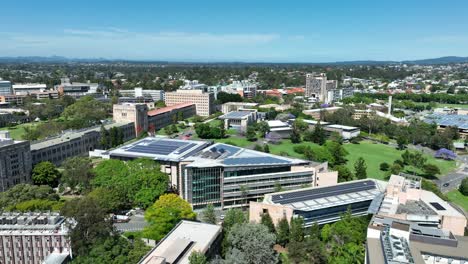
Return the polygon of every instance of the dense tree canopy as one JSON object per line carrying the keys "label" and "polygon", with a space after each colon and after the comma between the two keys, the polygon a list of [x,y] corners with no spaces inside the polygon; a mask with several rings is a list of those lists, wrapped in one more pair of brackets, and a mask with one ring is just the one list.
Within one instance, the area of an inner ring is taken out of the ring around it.
{"label": "dense tree canopy", "polygon": [[4,192],[0,192],[0,210],[9,207],[14,207],[24,202],[29,201],[35,200],[58,201],[59,197],[53,190],[50,186],[40,186],[25,184],[18,184]]}
{"label": "dense tree canopy", "polygon": [[145,218],[149,225],[144,229],[143,236],[149,238],[159,241],[182,219],[192,220],[196,218],[196,214],[192,210],[190,204],[175,194],[166,194],[160,196],[158,200],[150,207],[149,207],[145,213]]}
{"label": "dense tree canopy", "polygon": [[58,184],[58,179],[59,179],[61,175],[60,173],[55,166],[55,165],[48,161],[44,161],[39,163],[35,165],[32,171],[32,179],[34,184],[39,185],[48,185],[54,187]]}

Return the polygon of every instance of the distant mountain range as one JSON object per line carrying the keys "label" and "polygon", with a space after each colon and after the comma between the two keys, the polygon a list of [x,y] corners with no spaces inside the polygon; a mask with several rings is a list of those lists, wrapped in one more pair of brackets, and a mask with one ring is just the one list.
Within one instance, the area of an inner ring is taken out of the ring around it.
{"label": "distant mountain range", "polygon": [[251,63],[247,62],[194,62],[167,61],[149,60],[131,60],[117,59],[95,58],[70,58],[59,56],[41,57],[43,56],[26,56],[22,57],[0,57],[0,63],[115,63],[119,62],[136,63],[145,63],[168,64],[260,64],[295,64],[328,65],[377,65],[400,64],[417,64],[422,65],[439,64],[462,63],[468,63],[468,57],[450,56],[435,58],[416,60],[394,61],[379,61],[371,60],[349,61],[326,62],[306,63],[282,63],[266,62],[262,63],[256,62]]}

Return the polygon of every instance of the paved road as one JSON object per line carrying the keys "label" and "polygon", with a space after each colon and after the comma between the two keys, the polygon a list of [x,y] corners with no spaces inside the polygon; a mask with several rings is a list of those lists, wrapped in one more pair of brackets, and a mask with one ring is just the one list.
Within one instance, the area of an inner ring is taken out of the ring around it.
{"label": "paved road", "polygon": [[438,185],[442,192],[447,192],[452,190],[458,188],[458,187],[463,179],[468,177],[468,155],[463,155],[465,156],[459,156],[457,157],[457,161],[458,163],[459,161],[460,165],[457,170],[450,173],[445,176],[444,176],[439,180],[435,181]]}

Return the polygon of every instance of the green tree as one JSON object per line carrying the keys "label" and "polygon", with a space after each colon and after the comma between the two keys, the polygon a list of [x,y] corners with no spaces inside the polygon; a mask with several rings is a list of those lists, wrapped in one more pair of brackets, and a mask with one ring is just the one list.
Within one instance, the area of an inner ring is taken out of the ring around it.
{"label": "green tree", "polygon": [[391,166],[387,163],[385,162],[381,162],[383,163],[380,163],[379,168],[380,166],[380,170],[384,171],[388,171],[390,167]]}
{"label": "green tree", "polygon": [[39,185],[49,185],[53,187],[57,186],[58,180],[59,179],[61,174],[60,173],[55,166],[55,165],[48,161],[44,161],[39,163],[35,165],[32,171],[32,179],[34,184]]}
{"label": "green tree", "polygon": [[341,165],[346,163],[346,155],[348,155],[348,153],[344,148],[342,145],[337,142],[332,141],[328,141],[325,145],[326,150],[332,155],[333,159],[333,160],[329,162],[332,165]]}
{"label": "green tree", "polygon": [[322,145],[325,143],[326,139],[326,134],[319,121],[315,126],[312,135],[312,141],[317,144]]}
{"label": "green tree", "polygon": [[216,224],[217,221],[215,212],[213,204],[208,204],[202,213],[202,218],[204,222],[212,224]]}
{"label": "green tree", "polygon": [[43,185],[39,186],[27,184],[18,184],[4,192],[0,192],[0,209],[15,207],[16,205],[27,201],[36,200],[58,201],[59,197],[50,186]]}
{"label": "green tree", "polygon": [[464,178],[461,183],[459,187],[459,191],[465,196],[468,196],[468,178]]}
{"label": "green tree", "polygon": [[243,225],[235,224],[227,236],[227,241],[229,245],[229,249],[226,258],[226,263],[264,264],[276,263],[278,257],[273,248],[276,239],[275,234],[269,232],[266,226],[259,224],[248,223]]}
{"label": "green tree", "polygon": [[116,188],[98,187],[91,191],[88,195],[98,201],[99,205],[103,208],[109,213],[115,213],[121,210],[131,207],[131,206],[127,201],[125,194]]}
{"label": "green tree", "polygon": [[263,148],[263,152],[268,153],[270,153],[270,149],[268,144],[265,144]]}
{"label": "green tree", "polygon": [[400,164],[396,163],[394,163],[390,168],[390,170],[391,174],[398,175],[399,175],[400,171],[401,173],[402,168]]}
{"label": "green tree", "polygon": [[327,263],[327,256],[325,252],[324,247],[322,242],[316,238],[310,238],[300,242],[298,241],[293,241],[288,244],[288,257],[292,264],[322,264]]}
{"label": "green tree", "polygon": [[367,178],[367,166],[365,160],[361,157],[359,157],[354,164],[355,174],[358,180],[359,179],[363,179]]}
{"label": "green tree", "polygon": [[146,246],[141,239],[137,239],[132,242],[129,241],[124,238],[114,234],[113,236],[103,239],[92,245],[90,251],[73,259],[73,263],[83,264],[92,263],[112,263],[117,264],[138,263],[143,256],[150,250],[150,247]]}
{"label": "green tree", "polygon": [[257,136],[255,128],[252,126],[248,126],[247,129],[245,136],[246,136],[247,140],[251,141],[255,141],[257,140]]}
{"label": "green tree", "polygon": [[86,197],[71,200],[66,202],[61,211],[61,214],[66,217],[75,220],[76,224],[71,226],[70,238],[72,242],[72,248],[75,254],[79,256],[87,254],[98,241],[109,238],[113,232],[113,228],[108,216],[105,211],[94,198],[84,196]]}
{"label": "green tree", "polygon": [[277,234],[277,243],[283,246],[287,246],[286,245],[289,241],[289,234],[290,230],[288,221],[284,216],[278,223],[277,230],[276,228]]}
{"label": "green tree", "polygon": [[202,252],[196,251],[192,251],[192,252],[189,257],[189,264],[208,264],[208,262],[206,256]]}
{"label": "green tree", "polygon": [[408,140],[407,136],[403,135],[399,135],[396,140],[397,141],[398,149],[402,150],[405,149],[406,145],[408,144]]}
{"label": "green tree", "polygon": [[83,190],[81,189],[87,190],[90,186],[90,182],[93,177],[92,168],[92,160],[86,157],[82,157],[76,156],[78,157],[72,157],[65,160],[62,165],[63,171],[63,175],[61,179],[61,182],[73,189]]}
{"label": "green tree", "polygon": [[149,207],[145,213],[145,218],[149,225],[143,229],[143,234],[144,237],[159,241],[182,219],[192,220],[196,218],[196,214],[192,210],[190,204],[175,194],[165,194],[160,196],[158,200],[150,207]]}
{"label": "green tree", "polygon": [[270,232],[275,234],[275,227],[272,219],[269,213],[264,213],[261,215],[261,219],[260,223],[266,226]]}
{"label": "green tree", "polygon": [[270,128],[267,122],[265,121],[261,121],[256,124],[256,128],[260,133],[262,138],[264,138],[266,134],[270,131]]}
{"label": "green tree", "polygon": [[441,173],[439,167],[433,164],[424,164],[422,168],[425,174],[432,177],[437,175]]}
{"label": "green tree", "polygon": [[100,144],[103,149],[107,149],[110,148],[111,145],[110,140],[110,136],[109,131],[103,126],[105,125],[101,125],[100,134]]}
{"label": "green tree", "polygon": [[334,167],[334,168],[338,173],[338,181],[341,182],[345,182],[350,181],[354,179],[354,176],[350,169],[344,165],[339,165]]}
{"label": "green tree", "polygon": [[302,217],[292,217],[290,221],[291,225],[290,226],[290,239],[289,237],[290,242],[300,242],[304,240],[305,232],[304,234],[304,229],[303,224],[304,226],[304,221]]}
{"label": "green tree", "polygon": [[99,122],[107,117],[108,113],[108,106],[105,104],[97,100],[91,96],[85,96],[76,101],[75,103],[65,108],[61,116],[70,124],[71,128],[82,128],[91,126]]}

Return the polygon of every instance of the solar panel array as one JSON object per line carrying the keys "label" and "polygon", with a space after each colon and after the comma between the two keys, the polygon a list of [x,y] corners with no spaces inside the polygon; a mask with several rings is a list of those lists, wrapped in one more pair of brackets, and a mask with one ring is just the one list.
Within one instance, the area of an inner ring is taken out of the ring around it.
{"label": "solar panel array", "polygon": [[430,202],[431,205],[435,208],[437,209],[435,210],[446,210],[443,206],[436,202]]}
{"label": "solar panel array", "polygon": [[233,146],[232,146],[225,144],[219,144],[215,146],[209,149],[211,150],[209,151],[221,153],[223,154],[227,152],[229,153],[224,156],[228,157],[236,153],[240,150],[240,148]]}
{"label": "solar panel array", "polygon": [[144,153],[158,155],[167,155],[175,151],[179,148],[183,146],[190,147],[194,146],[196,144],[185,142],[181,142],[164,140],[152,141],[148,140],[146,141],[142,141],[138,144],[131,147],[127,149],[127,151],[140,153]]}
{"label": "solar panel array", "polygon": [[425,120],[426,122],[431,123],[435,122],[436,123],[443,126],[455,126],[462,129],[468,129],[468,115],[463,115],[443,114],[435,114],[428,116]]}
{"label": "solar panel array", "polygon": [[321,198],[362,191],[375,189],[376,185],[374,181],[366,180],[367,181],[356,182],[326,187],[320,188],[315,188],[311,189],[272,195],[272,202],[282,204],[287,204]]}
{"label": "solar panel array", "polygon": [[269,164],[273,165],[280,164],[290,164],[290,161],[272,157],[246,157],[244,158],[228,158],[223,161],[223,164],[228,165],[254,165]]}

